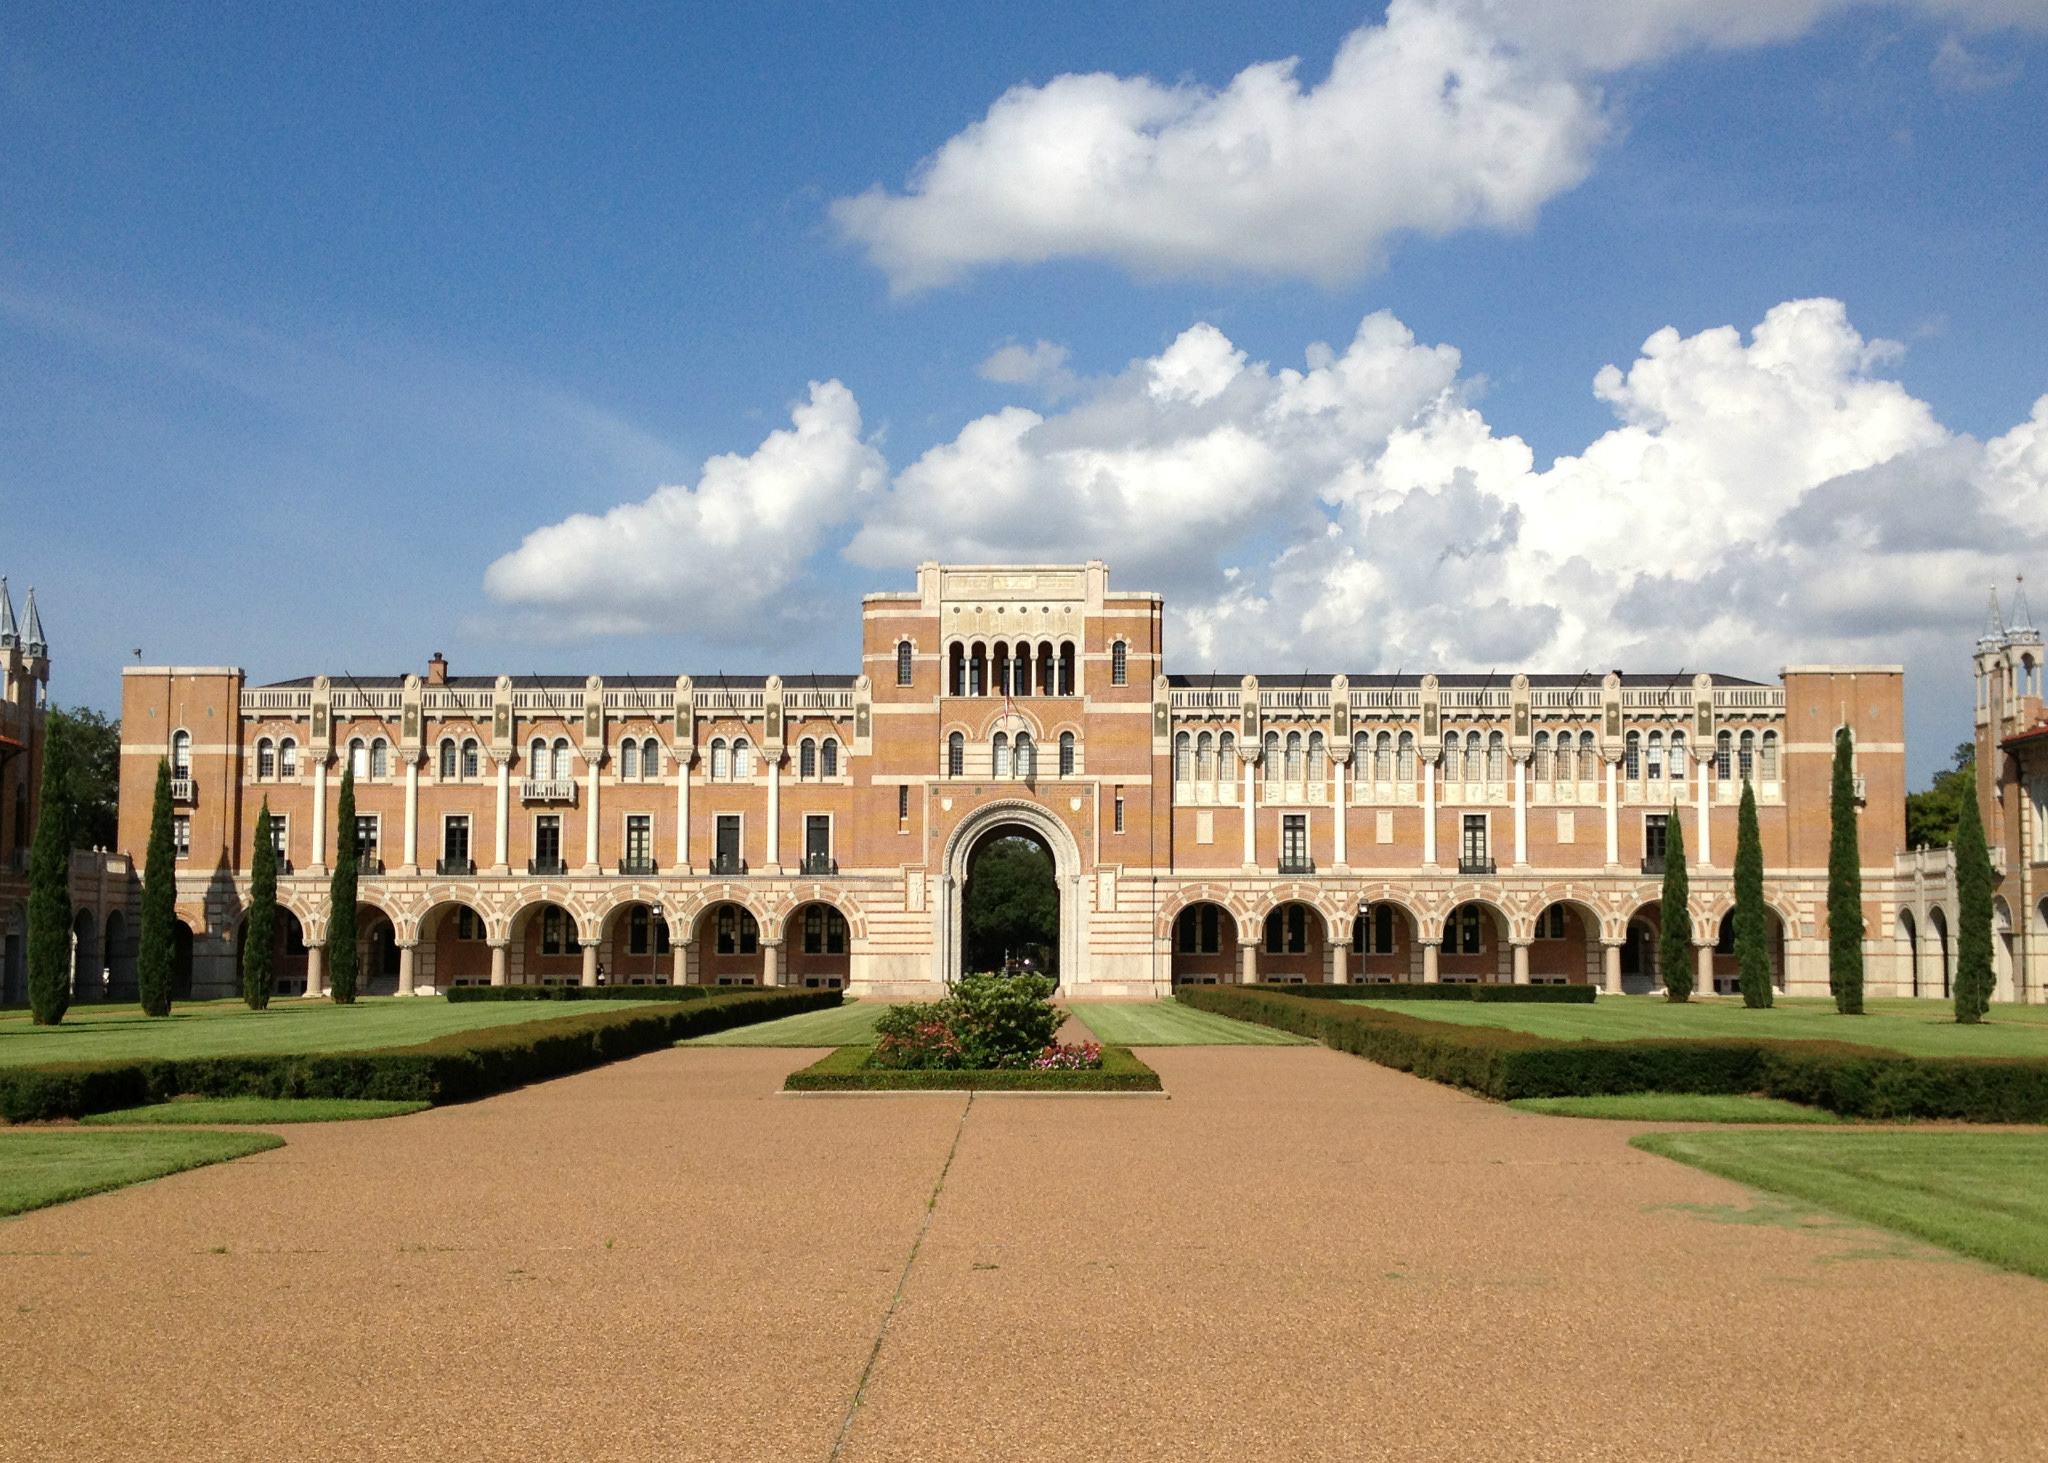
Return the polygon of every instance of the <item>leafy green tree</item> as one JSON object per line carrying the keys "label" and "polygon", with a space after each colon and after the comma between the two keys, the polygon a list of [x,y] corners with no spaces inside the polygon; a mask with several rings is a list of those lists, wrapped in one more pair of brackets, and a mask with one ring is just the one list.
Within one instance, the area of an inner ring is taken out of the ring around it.
{"label": "leafy green tree", "polygon": [[272,819],[266,798],[262,803],[255,829],[255,846],[252,861],[250,902],[245,927],[245,940],[242,958],[242,995],[251,1010],[266,1010],[273,987],[277,915],[277,866]]}
{"label": "leafy green tree", "polygon": [[338,1004],[353,1004],[356,998],[358,974],[356,931],[356,913],[358,882],[358,857],[352,765],[345,762],[338,798],[335,865],[331,876],[327,947],[327,977],[332,998]]}
{"label": "leafy green tree", "polygon": [[1964,804],[1956,845],[1959,926],[1957,933],[1957,962],[1952,988],[1956,1021],[1966,1024],[1979,1024],[1988,1009],[1995,986],[1992,956],[1994,910],[1993,875],[1978,802],[1972,795]]}
{"label": "leafy green tree", "polygon": [[1954,749],[1951,769],[1937,774],[1929,789],[1909,794],[1906,800],[1906,842],[1908,848],[1954,846],[1957,837],[1963,808],[1974,801],[1976,794],[1974,743],[1964,742]]}
{"label": "leafy green tree", "polygon": [[1047,971],[1056,971],[1059,930],[1059,905],[1055,873],[1051,858],[1039,844],[1027,838],[1006,837],[995,840],[977,855],[970,874],[963,907],[964,970],[1000,970],[1005,957],[1042,952]]}
{"label": "leafy green tree", "polygon": [[137,979],[140,1004],[146,1015],[161,1017],[170,1014],[176,965],[176,859],[172,836],[172,809],[168,760],[160,759],[153,803],[150,835],[145,858],[137,957]]}
{"label": "leafy green tree", "polygon": [[1689,881],[1682,825],[1675,804],[1667,818],[1665,863],[1660,908],[1659,962],[1666,994],[1669,1002],[1684,1003],[1689,999],[1695,984],[1692,923],[1689,907]]}
{"label": "leafy green tree", "polygon": [[56,1025],[63,1019],[71,1000],[72,948],[72,907],[69,894],[69,873],[71,812],[67,779],[69,740],[58,728],[45,737],[37,818],[30,859],[27,958],[28,990],[34,1025]]}
{"label": "leafy green tree", "polygon": [[1863,941],[1865,925],[1861,901],[1860,855],[1853,767],[1853,740],[1846,726],[1836,733],[1831,790],[1831,835],[1827,889],[1830,986],[1840,1014],[1862,1014],[1864,1005]]}
{"label": "leafy green tree", "polygon": [[78,849],[114,848],[118,841],[120,723],[86,707],[52,708],[47,718],[51,740],[62,737],[67,745],[65,784],[71,812],[71,846]]}
{"label": "leafy green tree", "polygon": [[1736,857],[1734,869],[1734,928],[1740,987],[1746,1008],[1771,1008],[1774,998],[1763,887],[1763,861],[1758,816],[1752,787],[1745,778],[1739,807]]}

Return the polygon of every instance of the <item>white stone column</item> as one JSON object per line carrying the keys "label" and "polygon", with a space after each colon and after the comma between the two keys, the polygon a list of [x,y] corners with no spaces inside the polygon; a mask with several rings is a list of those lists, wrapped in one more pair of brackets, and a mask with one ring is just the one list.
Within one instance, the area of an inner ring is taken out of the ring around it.
{"label": "white stone column", "polygon": [[408,943],[399,946],[398,995],[409,996],[415,993],[415,968],[416,945]]}
{"label": "white stone column", "polygon": [[1342,760],[1331,759],[1334,789],[1333,805],[1334,863],[1339,870],[1347,867],[1347,834],[1348,812],[1345,793],[1345,764]]}
{"label": "white stone column", "polygon": [[1425,758],[1422,763],[1423,781],[1423,864],[1427,867],[1433,867],[1437,864],[1436,794],[1435,789],[1434,762]]}
{"label": "white stone column", "polygon": [[1696,834],[1697,857],[1701,866],[1710,866],[1713,862],[1711,840],[1711,808],[1708,777],[1708,759],[1701,758],[1696,761],[1697,783],[1696,803],[1697,807]]}
{"label": "white stone column", "polygon": [[1530,943],[1517,941],[1512,943],[1512,982],[1517,985],[1527,985],[1531,983],[1530,959]]}
{"label": "white stone column", "polygon": [[779,846],[780,842],[780,812],[779,797],[780,775],[780,756],[771,758],[768,769],[766,852],[767,872],[780,872]]}
{"label": "white stone column", "polygon": [[761,984],[765,987],[776,987],[779,983],[779,959],[781,948],[781,942],[763,940],[760,945],[762,957]]}
{"label": "white stone column", "polygon": [[580,983],[583,987],[592,988],[596,986],[599,945],[598,940],[583,940],[581,944],[581,968]]}
{"label": "white stone column", "polygon": [[681,874],[690,871],[690,772],[687,763],[679,759],[677,763],[677,824],[675,844],[674,872]]}
{"label": "white stone column", "polygon": [[1712,942],[1699,944],[1696,948],[1697,973],[1695,984],[1695,994],[1710,996],[1714,994],[1714,960],[1715,946]]}
{"label": "white stone column", "polygon": [[690,947],[688,942],[673,941],[671,947],[671,965],[670,980],[671,984],[680,986],[688,983],[688,956]]}
{"label": "white stone column", "polygon": [[588,759],[587,784],[586,833],[586,873],[597,873],[601,871],[601,748]]}
{"label": "white stone column", "polygon": [[1619,852],[1618,763],[1608,759],[1605,763],[1605,814],[1606,864],[1611,867],[1619,866]]}
{"label": "white stone column", "polygon": [[1247,755],[1242,757],[1243,777],[1243,862],[1245,869],[1250,870],[1257,868],[1256,843],[1256,813],[1254,772],[1255,764],[1253,758]]}
{"label": "white stone column", "polygon": [[1340,940],[1333,943],[1331,950],[1331,980],[1333,984],[1344,985],[1349,983],[1348,958],[1350,952],[1348,941]]}
{"label": "white stone column", "polygon": [[309,873],[324,873],[325,863],[327,812],[327,767],[324,759],[318,759],[315,755],[313,790],[313,824],[312,828]]}
{"label": "white stone column", "polygon": [[1256,984],[1258,979],[1258,945],[1256,940],[1246,940],[1240,937],[1240,983],[1247,985]]}
{"label": "white stone column", "polygon": [[509,871],[509,822],[510,760],[508,756],[499,761],[495,808],[494,849],[493,868],[499,875]]}
{"label": "white stone column", "polygon": [[1603,944],[1603,990],[1610,994],[1618,994],[1622,991],[1621,976],[1621,946],[1617,944]]}
{"label": "white stone column", "polygon": [[1440,979],[1439,957],[1440,953],[1440,941],[1422,941],[1423,965],[1422,979],[1424,983],[1438,983]]}
{"label": "white stone column", "polygon": [[410,874],[418,870],[417,854],[419,771],[417,760],[409,757],[406,764],[406,790],[403,829],[403,872]]}
{"label": "white stone column", "polygon": [[1514,864],[1518,867],[1527,866],[1527,763],[1518,756],[1514,762],[1514,793],[1513,816],[1514,844]]}
{"label": "white stone column", "polygon": [[495,987],[501,987],[507,985],[508,959],[508,946],[503,942],[491,942],[490,947],[491,954],[490,971],[490,984]]}
{"label": "white stone column", "polygon": [[324,945],[309,945],[307,951],[307,981],[305,994],[310,998],[323,994],[324,982]]}

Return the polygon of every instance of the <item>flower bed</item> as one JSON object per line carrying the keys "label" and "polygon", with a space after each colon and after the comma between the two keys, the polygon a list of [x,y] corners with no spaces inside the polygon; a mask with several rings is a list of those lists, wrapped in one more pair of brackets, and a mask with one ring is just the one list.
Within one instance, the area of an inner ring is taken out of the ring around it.
{"label": "flower bed", "polygon": [[919,1091],[1058,1092],[1161,1092],[1158,1074],[1123,1046],[1100,1047],[1098,1067],[912,1068],[874,1066],[871,1061],[874,1047],[845,1045],[814,1064],[789,1074],[783,1090],[794,1092]]}

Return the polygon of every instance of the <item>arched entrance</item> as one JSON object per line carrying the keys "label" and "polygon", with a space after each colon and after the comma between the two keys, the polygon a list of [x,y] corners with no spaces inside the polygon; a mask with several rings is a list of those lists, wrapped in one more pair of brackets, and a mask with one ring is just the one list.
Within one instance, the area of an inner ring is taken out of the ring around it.
{"label": "arched entrance", "polygon": [[576,917],[561,904],[545,901],[528,905],[515,914],[511,931],[511,954],[518,963],[511,976],[511,984],[579,984],[582,976],[582,950]]}
{"label": "arched entrance", "polygon": [[174,999],[185,1000],[191,999],[194,964],[194,949],[195,935],[190,925],[179,917],[173,927],[172,995]]}
{"label": "arched entrance", "polygon": [[1542,909],[1535,922],[1529,958],[1531,983],[1585,983],[1598,981],[1599,950],[1597,916],[1576,904],[1561,900]]}
{"label": "arched entrance", "polygon": [[115,910],[109,914],[106,923],[104,947],[108,970],[108,999],[133,1000],[136,996],[135,947],[128,932],[128,922],[123,911]]}
{"label": "arched entrance", "polygon": [[1349,979],[1353,983],[1404,982],[1419,979],[1414,958],[1416,926],[1412,914],[1403,906],[1391,900],[1379,900],[1362,906],[1353,922]]}
{"label": "arched entrance", "polygon": [[665,910],[649,902],[635,901],[616,907],[607,917],[603,964],[606,983],[614,985],[668,985],[673,971],[673,954]]}
{"label": "arched entrance", "polygon": [[1060,903],[1053,854],[1042,838],[1018,825],[994,828],[969,851],[962,903],[962,973],[992,972],[1041,974],[1059,982],[1059,952]]}
{"label": "arched entrance", "polygon": [[0,1005],[26,1002],[26,933],[27,929],[26,906],[18,905],[0,916]]}
{"label": "arched entrance", "polygon": [[415,990],[443,991],[456,986],[484,986],[490,984],[492,960],[486,921],[476,909],[460,902],[445,902],[430,909],[419,921],[419,965]]}
{"label": "arched entrance", "polygon": [[1995,897],[1994,904],[1992,947],[1994,974],[1994,995],[1996,999],[2011,999],[2014,986],[2014,936],[2010,908],[2003,897]]}
{"label": "arched entrance", "polygon": [[98,918],[90,908],[80,908],[76,913],[73,924],[73,965],[71,985],[72,1000],[81,1002],[102,1000],[105,992],[104,967],[100,944]]}
{"label": "arched entrance", "polygon": [[384,911],[370,905],[359,905],[357,913],[358,963],[358,993],[363,996],[396,995],[399,985],[400,957],[392,921]]}
{"label": "arched entrance", "polygon": [[943,874],[934,919],[935,978],[949,985],[965,970],[964,912],[970,871],[983,845],[1008,837],[1020,837],[1036,842],[1051,857],[1058,910],[1058,934],[1050,953],[1056,978],[1068,993],[1089,980],[1086,952],[1087,913],[1081,890],[1082,858],[1079,845],[1064,823],[1038,804],[1019,799],[1004,799],[985,806],[966,816],[949,837],[941,863]]}
{"label": "arched entrance", "polygon": [[1622,990],[1624,994],[1652,994],[1661,988],[1658,960],[1659,934],[1661,927],[1661,911],[1657,904],[1645,904],[1637,909],[1629,920],[1620,963]]}
{"label": "arched entrance", "polygon": [[1170,967],[1171,979],[1176,984],[1229,984],[1237,979],[1239,961],[1236,917],[1221,905],[1207,901],[1195,901],[1184,907],[1175,918]]}
{"label": "arched entrance", "polygon": [[[1740,991],[1740,968],[1735,939],[1735,912],[1731,909],[1724,913],[1718,928],[1714,959],[1716,993],[1735,993]],[[1785,926],[1778,912],[1767,905],[1764,910],[1766,951],[1773,988],[1780,991],[1784,989]],[[1911,930],[1911,916],[1901,911],[1902,929]]]}
{"label": "arched entrance", "polygon": [[1504,914],[1486,901],[1472,900],[1459,905],[1446,916],[1439,960],[1439,978],[1444,982],[1498,983],[1511,979],[1511,971],[1506,965],[1508,941]]}
{"label": "arched entrance", "polygon": [[1911,996],[1917,997],[1922,995],[1916,924],[1911,911],[1902,909],[1898,916],[1898,939],[1900,943],[1900,959],[1905,971],[1906,978],[1903,982]]}
{"label": "arched entrance", "polygon": [[1952,997],[1948,922],[1944,911],[1937,905],[1928,911],[1928,930],[1934,947],[1930,952],[1930,977],[1938,976],[1940,996],[1944,999]]}
{"label": "arched entrance", "polygon": [[847,921],[838,908],[828,902],[816,901],[799,906],[789,916],[784,927],[784,947],[787,969],[784,982],[793,987],[805,989],[843,989],[849,979],[851,932]]}
{"label": "arched entrance", "polygon": [[[276,995],[304,995],[307,977],[307,949],[300,920],[290,909],[280,906],[275,911],[271,994]],[[249,920],[246,911],[236,929],[234,945],[234,969],[238,992],[249,933]]]}
{"label": "arched entrance", "polygon": [[1325,916],[1311,905],[1298,901],[1284,901],[1264,916],[1257,974],[1261,983],[1322,983],[1324,979],[1326,937]]}
{"label": "arched entrance", "polygon": [[722,902],[709,906],[698,919],[696,935],[697,962],[702,985],[760,985],[765,968],[758,922],[752,912],[735,902]]}

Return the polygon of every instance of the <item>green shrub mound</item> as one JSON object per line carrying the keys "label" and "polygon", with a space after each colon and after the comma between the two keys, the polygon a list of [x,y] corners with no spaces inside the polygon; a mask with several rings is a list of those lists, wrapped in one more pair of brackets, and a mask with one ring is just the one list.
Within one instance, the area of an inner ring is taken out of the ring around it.
{"label": "green shrub mound", "polygon": [[743,992],[772,993],[778,988],[656,985],[586,987],[573,984],[546,985],[455,986],[442,993],[450,1003],[525,1001],[694,1001],[717,995],[730,995]]}
{"label": "green shrub mound", "polygon": [[1343,985],[1299,985],[1265,984],[1243,987],[1213,988],[1287,995],[1312,999],[1347,1001],[1370,1001],[1393,1000],[1574,1004],[1593,1004],[1600,993],[1595,986],[1584,984],[1549,985],[1446,982],[1363,982]]}
{"label": "green shrub mound", "polygon": [[1916,1119],[2038,1123],[2048,1121],[2048,1060],[2000,1058],[1921,1058],[1881,1052],[1844,1043],[1801,1041],[1709,1040],[1560,1041],[1502,1028],[1459,1026],[1352,1002],[1314,1000],[1252,988],[1190,987],[1177,998],[1195,1008],[1304,1035],[1392,1068],[1504,1100],[1649,1092],[1728,1094],[1754,1093],[1819,1107],[1849,1117],[1883,1120]]}
{"label": "green shrub mound", "polygon": [[416,1045],[359,1051],[281,1055],[249,1055],[0,1068],[0,1116],[11,1122],[45,1121],[161,1102],[178,1096],[353,1099],[445,1103],[468,1100],[662,1049],[689,1037],[840,1004],[838,991],[742,990],[624,1010],[609,1010],[451,1033]]}
{"label": "green shrub mound", "polygon": [[1049,1002],[1054,983],[1042,976],[976,974],[962,977],[943,1001],[900,1005],[883,1014],[874,1025],[875,1042],[869,1064],[880,1069],[953,1071],[1028,1067],[1053,1045],[1062,1016]]}
{"label": "green shrub mound", "polygon": [[878,1067],[870,1064],[871,1049],[865,1046],[843,1046],[811,1066],[789,1074],[784,1090],[798,1092],[913,1091],[1100,1092],[1160,1092],[1159,1075],[1124,1046],[1103,1046],[1101,1067],[1081,1070],[1048,1070],[1025,1067],[963,1069]]}

